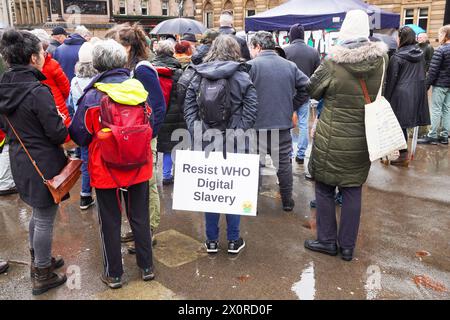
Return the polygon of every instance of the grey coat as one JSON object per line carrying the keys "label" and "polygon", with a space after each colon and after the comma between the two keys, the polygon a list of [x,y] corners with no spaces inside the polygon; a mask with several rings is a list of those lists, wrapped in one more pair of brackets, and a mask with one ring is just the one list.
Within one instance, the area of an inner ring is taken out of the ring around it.
{"label": "grey coat", "polygon": [[306,89],[309,79],[294,63],[278,56],[273,50],[264,50],[254,59],[248,62],[251,66],[249,74],[256,88],[258,96],[258,114],[254,129],[278,129],[283,130],[292,128],[292,116],[294,111],[293,100],[297,94],[301,104],[304,104],[309,98]]}
{"label": "grey coat", "polygon": [[[241,129],[246,130],[253,128],[257,113],[257,97],[255,88],[247,72],[248,64],[229,61],[214,61],[195,66],[194,67],[197,73],[192,80],[187,90],[186,95],[184,109],[184,116],[188,129],[193,132],[195,121],[201,121],[199,114],[199,107],[197,103],[197,91],[200,85],[201,77],[205,77],[209,79],[228,79],[230,87],[231,112],[231,116],[227,126],[228,129]],[[206,124],[202,122],[202,126],[203,130],[209,129]]]}

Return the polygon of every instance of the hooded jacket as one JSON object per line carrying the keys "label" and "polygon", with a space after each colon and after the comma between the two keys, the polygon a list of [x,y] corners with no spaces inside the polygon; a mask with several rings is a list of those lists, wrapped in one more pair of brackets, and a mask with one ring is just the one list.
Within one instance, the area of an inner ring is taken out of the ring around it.
{"label": "hooded jacket", "polygon": [[54,40],[51,40],[49,45],[46,51],[51,54],[54,55],[54,54],[56,50],[61,44],[59,41],[52,39]]}
{"label": "hooded jacket", "polygon": [[159,152],[167,153],[172,151],[172,150],[178,143],[178,141],[171,141],[172,132],[177,129],[186,128],[182,106],[178,105],[178,95],[177,84],[179,79],[183,73],[181,64],[177,59],[172,56],[164,55],[157,55],[152,63],[156,67],[167,67],[171,69],[173,73],[172,76],[173,83],[169,101],[166,112],[165,118],[158,135],[158,140],[157,147]]}
{"label": "hooded jacket", "polygon": [[58,61],[70,82],[75,75],[74,69],[76,64],[79,60],[78,53],[82,44],[87,41],[80,35],[78,34],[72,34],[67,38],[65,39],[63,44],[58,47],[55,51],[54,55],[54,59]]}
{"label": "hooded jacket", "polygon": [[371,164],[369,158],[365,133],[364,111],[365,101],[363,91],[359,82],[358,78],[365,79],[371,100],[374,100],[380,87],[383,70],[383,59],[387,60],[387,46],[381,42],[372,43],[367,41],[355,44],[350,47],[341,45],[332,48],[327,58],[322,63],[311,78],[308,90],[311,97],[317,100],[324,99],[324,106],[316,130],[309,167],[310,172],[315,180],[332,186],[351,187],[361,186],[367,178]]}
{"label": "hooded jacket", "polygon": [[258,113],[255,125],[255,129],[277,129],[284,130],[292,128],[292,115],[294,111],[293,99],[297,96],[299,105],[304,104],[309,98],[306,89],[309,79],[304,73],[300,71],[294,63],[278,56],[273,50],[264,50],[255,58],[247,63],[252,66],[249,73],[258,93]]}
{"label": "hooded jacket", "polygon": [[0,129],[9,136],[11,168],[14,180],[22,200],[30,206],[40,208],[54,205],[53,198],[14,134],[6,121],[4,117],[7,116],[34,160],[46,179],[50,179],[59,174],[67,162],[64,152],[60,145],[65,142],[68,132],[57,112],[54,100],[49,88],[39,81],[45,80],[45,76],[35,68],[28,66],[11,66],[13,67],[0,77]]}
{"label": "hooded jacket", "polygon": [[[130,71],[127,69],[115,69],[98,74],[85,89],[83,94],[78,101],[78,107],[73,120],[69,128],[69,131],[74,142],[81,146],[89,146],[89,152],[88,169],[92,187],[103,189],[114,189],[119,187],[117,183],[121,183],[120,187],[132,185],[148,181],[152,176],[152,155],[151,148],[149,148],[148,159],[147,164],[137,169],[125,171],[112,168],[107,168],[101,157],[100,145],[100,141],[97,134],[102,128],[100,120],[100,106],[101,100],[106,93],[114,100],[120,103],[134,105],[146,100],[148,93],[139,81],[133,80],[139,83],[139,87],[130,87],[124,82],[130,78]],[[97,90],[95,85],[102,84]],[[122,86],[117,86],[117,84],[122,84]]]}
{"label": "hooded jacket", "polygon": [[430,117],[428,103],[428,98],[425,80],[425,64],[424,55],[421,49],[415,45],[410,45],[398,49],[391,58],[387,72],[386,77],[385,97],[389,101],[394,112],[402,128],[410,128],[418,126],[430,125]]}
{"label": "hooded jacket", "polygon": [[430,65],[428,73],[427,82],[427,87],[434,86],[442,87],[446,88],[450,88],[450,43],[446,43],[437,48],[434,52]]}
{"label": "hooded jacket", "polygon": [[68,97],[70,92],[70,84],[68,79],[58,62],[52,58],[51,54],[48,53],[46,57],[42,72],[47,79],[42,82],[47,85],[50,89],[54,98],[57,110],[62,115],[64,123],[67,128],[70,124],[71,120],[66,103]]}
{"label": "hooded jacket", "polygon": [[257,97],[256,90],[247,72],[248,68],[247,64],[231,61],[213,61],[198,65],[193,67],[197,73],[192,80],[190,85],[186,93],[184,108],[184,116],[189,131],[193,134],[195,121],[201,121],[202,130],[211,129],[200,119],[199,112],[199,107],[197,103],[197,91],[200,85],[201,79],[203,77],[213,80],[224,79],[228,79],[230,88],[231,116],[228,122],[227,129],[241,129],[244,131],[253,128],[257,114]]}
{"label": "hooded jacket", "polygon": [[251,58],[249,50],[247,43],[244,39],[240,38],[235,35],[236,31],[233,27],[223,26],[222,25],[219,29],[219,33],[221,34],[228,35],[232,35],[239,44],[241,49],[241,56],[244,60],[248,61],[252,59]]}

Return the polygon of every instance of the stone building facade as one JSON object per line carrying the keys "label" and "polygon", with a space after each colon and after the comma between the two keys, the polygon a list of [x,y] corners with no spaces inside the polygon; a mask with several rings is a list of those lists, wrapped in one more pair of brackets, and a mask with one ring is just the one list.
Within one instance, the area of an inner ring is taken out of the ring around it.
{"label": "stone building facade", "polygon": [[[0,0],[1,4],[6,3],[7,10],[3,15],[11,17],[8,25],[12,25],[23,28],[31,28],[42,27],[50,29],[57,25],[61,25],[71,30],[77,25],[84,25],[94,32],[94,35],[101,36],[104,31],[111,27],[114,23],[131,22],[139,22],[148,30],[163,20],[174,17],[179,16],[179,4],[180,0]],[[195,8],[194,0],[183,0],[183,9],[182,16],[194,18]],[[0,16],[2,18],[5,5],[0,5]]]}
{"label": "stone building facade", "polygon": [[244,29],[245,23],[245,17],[251,16],[257,13],[263,12],[267,10],[275,7],[287,1],[288,0],[196,0],[195,5],[195,18],[209,28],[215,28],[219,27],[219,18],[221,11],[226,10],[232,11],[234,16],[234,27],[238,30]]}
{"label": "stone building facade", "polygon": [[438,45],[438,30],[444,23],[444,19],[446,0],[369,0],[368,2],[375,5],[392,12],[399,13],[401,16],[400,25],[409,24],[417,24],[427,31],[432,44],[436,46]]}

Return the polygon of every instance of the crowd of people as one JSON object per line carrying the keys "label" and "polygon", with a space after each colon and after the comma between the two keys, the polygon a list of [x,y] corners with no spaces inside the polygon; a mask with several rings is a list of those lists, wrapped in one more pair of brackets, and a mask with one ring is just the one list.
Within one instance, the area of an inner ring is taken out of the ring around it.
{"label": "crowd of people", "polygon": [[[153,236],[160,223],[159,195],[156,177],[158,152],[162,154],[162,174],[164,187],[174,183],[174,148],[179,143],[171,137],[177,129],[186,129],[193,135],[198,124],[203,132],[216,128],[227,141],[227,130],[254,131],[258,142],[257,151],[261,156],[261,167],[265,166],[265,154],[275,158],[282,210],[294,211],[292,162],[305,166],[308,144],[312,143],[308,174],[315,182],[317,237],[304,243],[306,249],[352,261],[360,223],[362,190],[371,166],[365,134],[363,81],[372,102],[382,85],[407,140],[409,128],[432,125],[429,133],[418,143],[447,144],[450,119],[450,26],[443,26],[439,32],[440,47],[434,51],[424,34],[418,35],[409,27],[401,27],[398,34],[398,50],[389,57],[387,44],[370,38],[369,17],[364,11],[354,10],[348,12],[340,30],[338,40],[324,59],[305,43],[303,26],[297,23],[290,28],[288,46],[280,48],[270,32],[258,31],[249,42],[235,35],[232,15],[228,12],[221,13],[219,30],[206,30],[198,44],[196,35],[184,34],[177,40],[169,38],[153,44],[139,24],[120,24],[107,31],[102,39],[94,37],[84,26],[78,26],[70,36],[62,27],[55,27],[50,35],[43,29],[28,31],[8,29],[0,37],[0,146],[9,145],[11,172],[21,199],[33,209],[29,227],[29,240],[33,294],[38,295],[61,285],[68,279],[56,270],[65,264],[60,256],[52,257],[53,228],[58,207],[21,145],[20,139],[45,177],[49,179],[57,175],[66,164],[68,155],[80,157],[83,161],[80,200],[81,211],[97,205],[103,262],[102,281],[112,289],[121,288],[123,273],[121,243],[134,242],[127,250],[135,255],[143,281],[155,279],[152,248],[157,243]],[[226,213],[228,254],[238,254],[246,246],[240,234],[240,215]],[[219,213],[205,212],[206,251],[212,255],[219,251]],[[311,98],[320,102],[313,127],[309,128]],[[408,167],[409,155],[406,149],[390,164]],[[132,232],[121,235],[121,211],[127,214]],[[297,114],[299,138],[293,150],[293,113]],[[342,207],[339,228],[336,217],[336,188]],[[226,148],[227,152],[252,152],[247,144],[242,150]],[[431,117],[428,103],[428,88],[432,88]],[[9,264],[0,261],[0,272],[5,272]],[[110,138],[126,134],[120,142]],[[208,144],[203,140],[201,146],[204,150]]]}

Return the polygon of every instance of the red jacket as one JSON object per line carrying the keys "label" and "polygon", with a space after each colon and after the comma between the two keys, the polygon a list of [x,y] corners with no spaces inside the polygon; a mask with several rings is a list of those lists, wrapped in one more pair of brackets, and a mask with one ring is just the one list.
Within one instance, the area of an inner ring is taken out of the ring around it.
{"label": "red jacket", "polygon": [[47,79],[41,82],[50,87],[52,94],[54,98],[57,110],[62,115],[64,124],[68,128],[70,124],[71,120],[66,103],[67,98],[69,97],[70,89],[70,85],[69,81],[67,77],[64,73],[60,65],[57,61],[52,58],[51,54],[48,53],[46,57],[42,72]]}
{"label": "red jacket", "polygon": [[[93,84],[97,82],[106,83],[120,83],[128,79],[130,74],[128,69],[115,69],[98,75],[91,83],[90,87],[85,88],[85,92],[80,99],[78,103],[78,108],[74,116],[74,120],[69,128],[69,132],[74,142],[81,146],[89,146],[89,152],[88,169],[90,177],[91,186],[95,188],[104,189],[114,189],[118,187],[124,187],[148,181],[152,176],[152,168],[153,164],[151,148],[149,148],[147,164],[137,169],[125,171],[107,168],[101,156],[98,133],[102,128],[100,121],[100,102],[104,94],[93,87]],[[117,185],[116,181],[122,185]]]}

